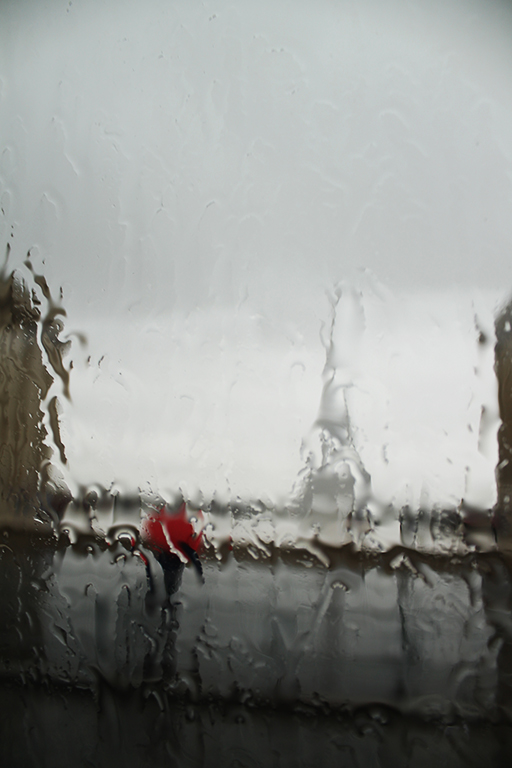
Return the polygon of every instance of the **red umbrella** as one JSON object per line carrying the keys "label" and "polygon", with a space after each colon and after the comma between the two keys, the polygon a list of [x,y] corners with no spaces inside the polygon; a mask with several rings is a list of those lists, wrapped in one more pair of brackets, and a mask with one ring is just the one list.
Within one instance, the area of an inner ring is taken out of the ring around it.
{"label": "red umbrella", "polygon": [[[192,562],[201,577],[203,573],[201,564],[198,554],[202,544],[202,531],[196,531],[188,516],[185,502],[184,501],[177,512],[170,512],[165,505],[157,510],[153,510],[143,519],[140,531],[141,541],[144,546],[151,550],[164,569],[166,587],[169,594],[174,591],[182,560],[180,554]],[[200,511],[197,516],[201,519],[202,515]]]}

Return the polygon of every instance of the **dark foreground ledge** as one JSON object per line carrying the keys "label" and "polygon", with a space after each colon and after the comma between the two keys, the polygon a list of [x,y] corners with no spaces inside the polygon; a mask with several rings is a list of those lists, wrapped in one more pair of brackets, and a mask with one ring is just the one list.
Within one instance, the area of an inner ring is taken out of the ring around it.
{"label": "dark foreground ledge", "polygon": [[195,703],[170,696],[161,686],[142,687],[136,690],[120,692],[103,683],[95,693],[69,686],[29,683],[23,685],[5,681],[0,686],[0,757],[2,764],[11,768],[158,768],[218,768],[223,765],[232,768],[367,768],[431,768],[435,766],[454,768],[501,768],[509,765],[512,743],[512,726],[509,722],[466,721],[461,719],[421,718],[378,704],[370,704],[350,712],[324,707],[256,707],[234,701],[206,701]]}

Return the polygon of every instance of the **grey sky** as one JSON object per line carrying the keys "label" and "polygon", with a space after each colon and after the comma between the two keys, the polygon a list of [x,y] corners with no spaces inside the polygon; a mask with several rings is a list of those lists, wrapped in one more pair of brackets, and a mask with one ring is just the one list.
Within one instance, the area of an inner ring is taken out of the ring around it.
{"label": "grey sky", "polygon": [[58,276],[81,285],[76,301],[96,300],[96,286],[116,284],[124,298],[139,291],[143,276],[163,302],[166,296],[189,303],[212,300],[212,292],[235,302],[249,284],[255,294],[286,283],[292,268],[299,282],[310,282],[313,263],[320,282],[337,280],[355,266],[371,267],[382,279],[413,288],[457,283],[499,286],[510,276],[512,103],[507,72],[512,71],[512,5],[502,2],[240,2],[29,2],[3,3],[3,137],[2,176],[15,194],[10,211],[21,251],[38,243]]}
{"label": "grey sky", "polygon": [[[0,7],[0,171],[3,239],[11,239],[14,264],[20,264],[28,250],[53,287],[62,285],[71,325],[89,331],[91,353],[99,359],[103,349],[127,371],[136,371],[145,392],[140,360],[150,337],[160,342],[148,351],[151,378],[165,369],[172,390],[173,363],[187,368],[166,323],[177,329],[186,317],[200,335],[210,328],[212,350],[232,345],[232,361],[211,354],[200,370],[209,379],[222,358],[236,382],[247,345],[230,328],[238,321],[254,339],[255,355],[246,370],[260,370],[292,349],[300,351],[298,365],[311,372],[310,403],[297,411],[282,449],[299,448],[309,418],[316,413],[323,353],[317,334],[327,314],[326,289],[366,268],[397,296],[462,290],[468,301],[481,290],[502,298],[512,286],[512,74],[512,4],[493,0],[337,1],[172,2],[2,0]],[[221,411],[208,439],[213,441],[223,419]],[[214,321],[196,319],[211,310]]]}

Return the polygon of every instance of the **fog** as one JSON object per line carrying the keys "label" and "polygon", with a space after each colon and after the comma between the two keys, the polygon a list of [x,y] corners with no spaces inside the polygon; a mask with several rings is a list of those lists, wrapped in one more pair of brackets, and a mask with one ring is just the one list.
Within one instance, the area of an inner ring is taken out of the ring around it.
{"label": "fog", "polygon": [[[64,437],[69,461],[64,471],[71,486],[96,482],[134,489],[148,484],[165,492],[181,488],[188,498],[254,498],[285,502],[306,465],[319,466],[321,439],[317,418],[325,404],[330,340],[338,347],[339,392],[350,419],[350,440],[371,477],[374,496],[383,503],[493,504],[497,409],[493,365],[493,315],[511,290],[512,6],[507,2],[472,0],[261,2],[68,1],[2,0],[0,7],[0,129],[1,237],[11,244],[11,264],[32,280],[23,263],[27,254],[67,309],[66,331],[73,340],[72,402],[62,400]],[[355,331],[344,312],[352,295],[352,311],[362,318]],[[88,335],[84,348],[72,334],[78,330]],[[479,329],[486,332],[487,344],[478,345]]]}

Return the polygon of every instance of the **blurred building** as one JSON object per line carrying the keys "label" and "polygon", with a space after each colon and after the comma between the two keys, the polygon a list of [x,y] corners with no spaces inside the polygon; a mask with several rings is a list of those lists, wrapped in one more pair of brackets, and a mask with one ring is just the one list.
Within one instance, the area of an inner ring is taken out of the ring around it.
{"label": "blurred building", "polygon": [[[44,363],[38,336],[41,327],[46,338],[41,341],[45,348],[52,338],[41,318],[36,294],[31,295],[25,282],[17,272],[6,274],[4,269],[0,276],[0,522],[19,529],[31,530],[37,514],[43,526],[57,517],[71,494],[52,472],[50,461],[53,452],[47,441],[47,430],[44,423],[43,403],[47,397],[53,378]],[[48,405],[49,419],[56,444],[60,445],[55,398]]]}
{"label": "blurred building", "polygon": [[501,424],[498,433],[499,455],[499,461],[496,474],[497,480],[497,517],[498,533],[503,537],[509,538],[511,531],[510,523],[512,512],[512,302],[511,300],[499,314],[495,323],[496,338],[495,355],[495,369],[498,382],[498,396]]}

